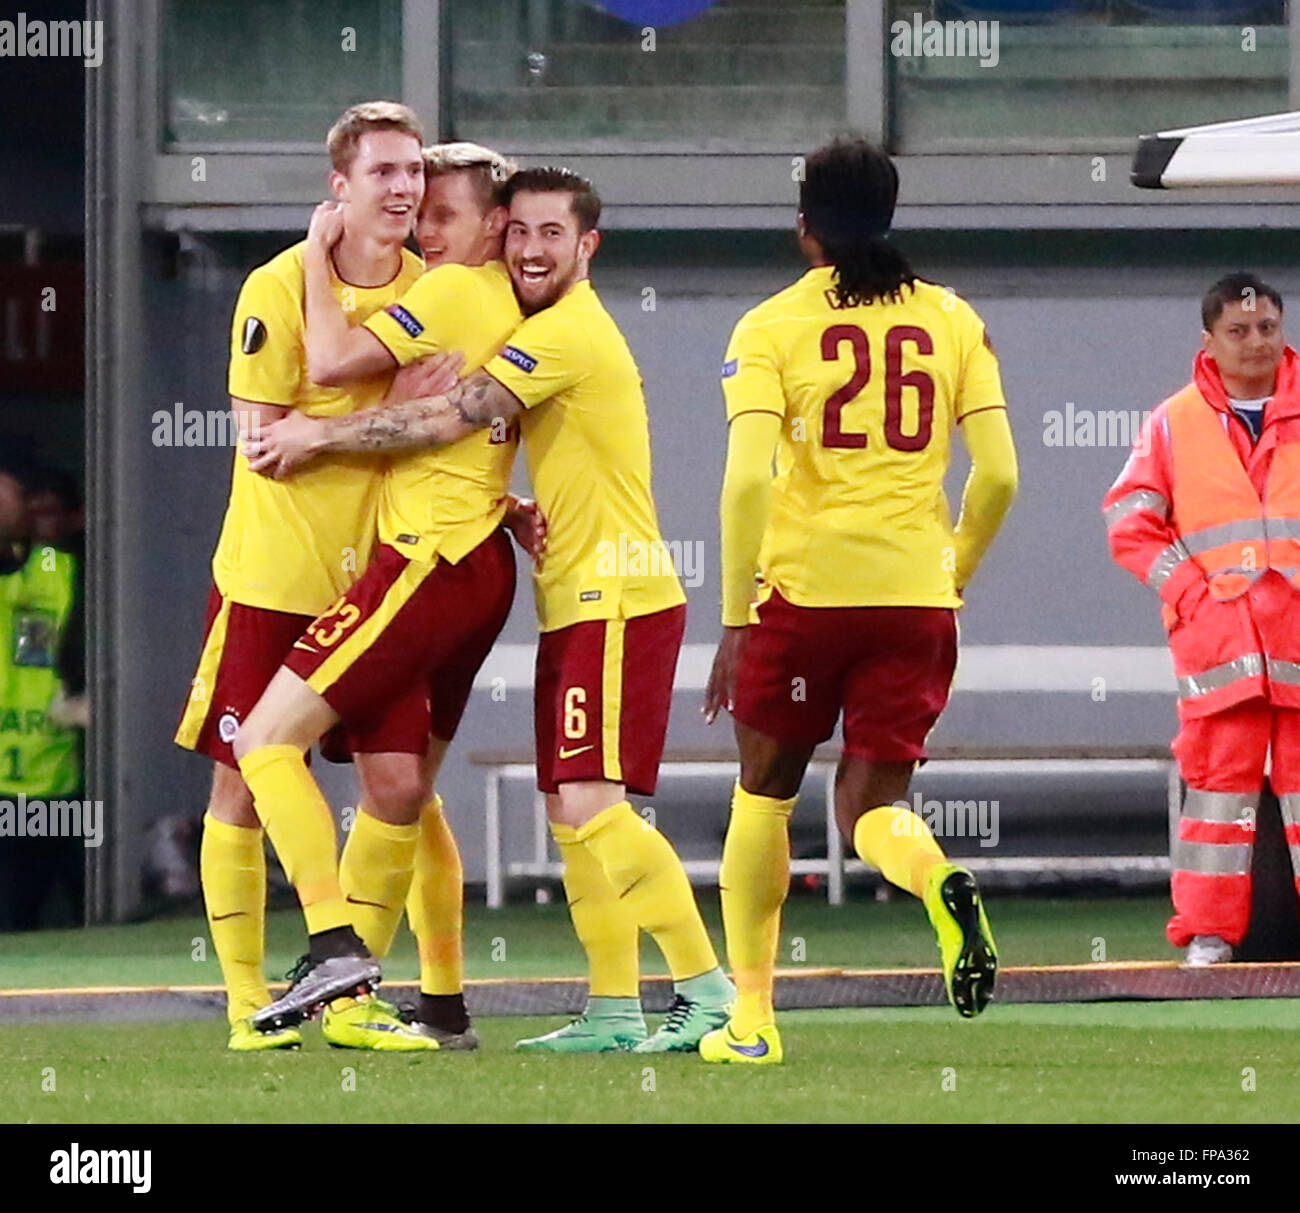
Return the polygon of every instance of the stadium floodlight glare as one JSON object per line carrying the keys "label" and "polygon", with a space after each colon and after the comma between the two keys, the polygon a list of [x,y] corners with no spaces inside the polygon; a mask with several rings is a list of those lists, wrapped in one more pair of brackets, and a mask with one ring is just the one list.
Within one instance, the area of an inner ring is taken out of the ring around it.
{"label": "stadium floodlight glare", "polygon": [[1162,189],[1215,186],[1300,185],[1300,110],[1286,113],[1185,128],[1140,136],[1130,178],[1138,188]]}

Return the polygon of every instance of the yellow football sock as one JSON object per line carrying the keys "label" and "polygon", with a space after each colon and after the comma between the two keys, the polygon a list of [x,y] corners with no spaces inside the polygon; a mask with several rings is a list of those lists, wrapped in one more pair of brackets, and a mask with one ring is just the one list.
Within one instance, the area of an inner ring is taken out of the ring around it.
{"label": "yellow football sock", "polygon": [[720,892],[728,955],[737,989],[737,999],[732,1015],[732,1030],[739,1036],[748,1035],[761,1026],[774,1023],[773,975],[779,939],[781,908],[788,892],[790,875],[789,819],[797,799],[780,800],[749,793],[736,781],[720,871]]}
{"label": "yellow football sock", "polygon": [[861,815],[856,822],[853,838],[854,848],[863,862],[880,870],[887,880],[919,897],[923,897],[929,872],[937,865],[948,861],[922,818],[909,809],[895,805],[886,805],[869,810]]}
{"label": "yellow football sock", "polygon": [[399,825],[386,823],[373,816],[362,807],[357,813],[343,851],[339,869],[340,885],[351,910],[353,928],[373,955],[383,957],[390,949],[412,881],[412,873],[420,827],[418,823]]}
{"label": "yellow football sock", "polygon": [[639,927],[630,907],[618,897],[596,858],[578,839],[574,827],[551,821],[550,827],[564,862],[564,887],[575,932],[587,955],[589,975],[589,996],[596,997],[639,998]]}
{"label": "yellow football sock", "polygon": [[225,823],[208,813],[204,817],[200,856],[200,875],[210,932],[226,987],[228,1018],[232,1024],[271,1002],[264,975],[264,934],[266,891],[266,866],[262,828],[248,828]]}
{"label": "yellow football sock", "polygon": [[638,924],[652,935],[668,963],[674,981],[689,979],[717,969],[718,963],[681,861],[667,839],[647,821],[641,818],[626,800],[599,813],[576,830],[576,838],[596,858],[619,899],[628,907]]}
{"label": "yellow football sock", "polygon": [[306,766],[303,752],[293,745],[268,745],[254,750],[239,761],[239,767],[254,798],[255,809],[298,896],[310,935],[351,924],[352,916],[339,884],[336,833],[329,807]]}
{"label": "yellow football sock", "polygon": [[405,908],[411,928],[416,936],[420,960],[420,991],[428,995],[455,995],[463,992],[463,868],[456,841],[443,812],[443,801],[437,794],[421,811],[413,880]]}

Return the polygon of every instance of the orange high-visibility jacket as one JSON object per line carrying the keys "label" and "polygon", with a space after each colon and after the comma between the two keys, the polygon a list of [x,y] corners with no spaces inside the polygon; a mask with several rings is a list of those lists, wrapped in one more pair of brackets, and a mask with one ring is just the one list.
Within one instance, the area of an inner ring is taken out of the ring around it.
{"label": "orange high-visibility jacket", "polygon": [[1233,413],[1214,361],[1203,352],[1195,358],[1193,382],[1162,403],[1149,417],[1125,466],[1103,503],[1112,558],[1159,594],[1178,681],[1180,714],[1186,718],[1202,717],[1256,696],[1287,707],[1300,707],[1300,355],[1287,346],[1259,441],[1252,446],[1246,425]]}

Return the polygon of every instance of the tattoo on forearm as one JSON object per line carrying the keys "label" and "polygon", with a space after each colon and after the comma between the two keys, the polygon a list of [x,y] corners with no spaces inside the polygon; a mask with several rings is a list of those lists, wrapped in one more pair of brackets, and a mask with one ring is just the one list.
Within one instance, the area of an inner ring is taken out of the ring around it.
{"label": "tattoo on forearm", "polygon": [[370,451],[395,450],[444,445],[463,436],[466,431],[488,427],[499,418],[509,422],[521,411],[518,400],[489,375],[477,373],[459,382],[443,397],[422,397],[391,405],[382,405],[343,417],[333,418],[327,423],[334,434],[342,439],[342,448]]}

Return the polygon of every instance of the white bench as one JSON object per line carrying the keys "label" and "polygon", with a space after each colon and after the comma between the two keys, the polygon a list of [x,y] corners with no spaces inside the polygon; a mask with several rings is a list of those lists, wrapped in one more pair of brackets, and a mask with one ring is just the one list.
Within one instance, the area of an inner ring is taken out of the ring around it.
{"label": "white bench", "polygon": [[[1164,774],[1167,778],[1170,840],[1176,839],[1181,793],[1178,771],[1166,747],[1098,746],[1061,747],[933,746],[926,769],[949,774],[1006,774],[1077,775],[1096,771],[1111,774]],[[562,863],[552,858],[543,794],[534,792],[531,860],[504,862],[501,822],[503,788],[507,780],[535,780],[534,754],[530,746],[470,752],[469,762],[484,771],[485,791],[487,904],[494,909],[503,906],[507,881],[514,879],[553,880],[562,876]],[[791,874],[826,876],[828,904],[843,904],[845,873],[866,870],[859,860],[846,861],[834,810],[834,783],[839,750],[827,745],[816,750],[808,768],[809,777],[823,781],[827,859],[792,860]],[[1060,870],[1077,876],[1121,872],[1168,873],[1168,856],[990,857],[966,860],[974,872]],[[669,749],[658,767],[660,778],[703,778],[734,781],[739,769],[735,751]],[[716,883],[720,860],[684,861],[684,867],[693,881]]]}

